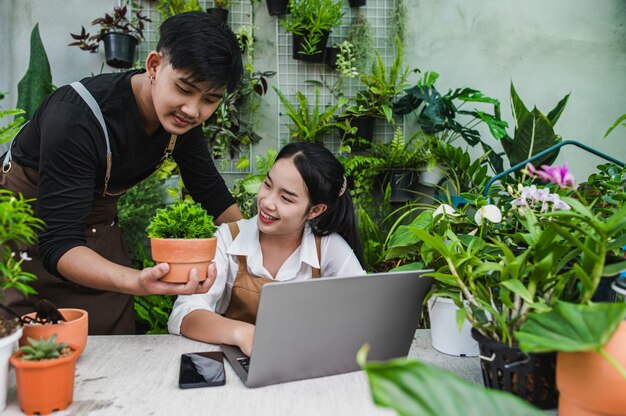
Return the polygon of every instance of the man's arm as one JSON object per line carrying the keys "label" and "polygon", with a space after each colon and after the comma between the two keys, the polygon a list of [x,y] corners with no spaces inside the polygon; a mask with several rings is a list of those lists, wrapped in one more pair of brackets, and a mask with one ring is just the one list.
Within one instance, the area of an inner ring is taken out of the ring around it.
{"label": "man's arm", "polygon": [[186,295],[198,293],[206,293],[212,285],[217,274],[215,264],[211,263],[208,268],[207,279],[202,282],[198,281],[199,277],[195,268],[190,272],[189,280],[186,284],[168,283],[159,281],[169,270],[169,265],[163,262],[154,267],[149,267],[140,271],[111,262],[86,246],[78,246],[71,249],[62,255],[57,265],[58,272],[69,280],[81,285],[96,289],[142,296],[151,294]]}

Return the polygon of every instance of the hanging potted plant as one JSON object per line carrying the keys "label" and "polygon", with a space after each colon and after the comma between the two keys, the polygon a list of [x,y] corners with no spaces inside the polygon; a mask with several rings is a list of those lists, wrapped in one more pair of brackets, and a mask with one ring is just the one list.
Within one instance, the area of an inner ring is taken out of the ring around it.
{"label": "hanging potted plant", "polygon": [[365,6],[366,4],[366,0],[349,0],[349,6],[352,8]]}
{"label": "hanging potted plant", "polygon": [[201,205],[190,201],[181,200],[164,208],[158,209],[148,225],[147,232],[151,245],[152,257],[156,263],[169,263],[170,271],[161,280],[166,282],[187,283],[192,267],[196,269],[200,281],[206,280],[208,265],[215,256],[217,240],[214,234],[217,229],[213,221],[213,217],[207,213]]}
{"label": "hanging potted plant", "polygon": [[289,7],[290,15],[284,20],[279,21],[287,31],[293,33],[293,59],[319,63],[323,61],[324,53],[331,29],[339,25],[345,12],[342,9],[344,3],[340,0],[289,0]]}
{"label": "hanging potted plant", "polygon": [[288,0],[266,0],[267,9],[269,14],[274,16],[277,15],[284,15],[288,13]]}
{"label": "hanging potted plant", "polygon": [[29,345],[24,346],[18,351],[12,355],[10,361],[16,372],[18,401],[22,411],[27,414],[36,414],[47,415],[54,411],[66,409],[73,400],[76,361],[79,355],[74,346],[63,343],[57,343],[55,334],[47,340],[43,338],[39,340],[29,339]]}
{"label": "hanging potted plant", "polygon": [[[21,194],[16,195],[7,190],[0,190],[0,301],[8,289],[13,288],[25,295],[36,293],[28,284],[37,278],[33,274],[22,271],[21,264],[29,259],[27,252],[19,250],[36,243],[36,231],[42,228],[43,222],[35,217],[31,204],[32,200],[24,199]],[[19,318],[3,310],[0,314],[0,412],[5,408],[8,384],[9,366],[9,359],[22,333]]]}
{"label": "hanging potted plant", "polygon": [[92,25],[100,25],[100,32],[94,35],[90,35],[83,26],[79,34],[70,34],[74,41],[67,46],[77,46],[82,50],[88,51],[92,53],[96,53],[100,47],[100,42],[104,42],[106,64],[115,68],[129,68],[133,66],[136,46],[144,37],[143,33],[145,22],[151,22],[139,9],[132,18],[128,16],[128,5],[121,6],[115,6],[112,16],[107,13],[104,17],[97,18],[92,21]]}
{"label": "hanging potted plant", "polygon": [[229,10],[231,2],[231,0],[214,0],[215,7],[206,9],[206,12],[214,16],[224,23],[226,24],[228,19]]}

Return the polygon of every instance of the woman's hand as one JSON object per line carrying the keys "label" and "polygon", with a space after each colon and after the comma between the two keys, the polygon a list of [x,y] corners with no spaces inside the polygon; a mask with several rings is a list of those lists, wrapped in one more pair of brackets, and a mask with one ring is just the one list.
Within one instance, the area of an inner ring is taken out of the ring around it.
{"label": "woman's hand", "polygon": [[236,321],[238,324],[235,329],[233,333],[234,338],[237,346],[241,349],[244,354],[250,357],[252,352],[252,346],[254,335],[255,330],[255,326],[246,322]]}
{"label": "woman's hand", "polygon": [[161,278],[166,275],[169,270],[169,265],[166,263],[162,263],[155,266],[146,268],[140,271],[137,280],[137,293],[134,295],[150,295],[154,294],[161,295],[183,295],[200,294],[208,292],[215,280],[217,273],[215,262],[210,262],[207,272],[207,278],[203,281],[199,281],[198,273],[195,268],[190,271],[189,276],[189,280],[186,284],[180,283],[171,283],[160,281]]}

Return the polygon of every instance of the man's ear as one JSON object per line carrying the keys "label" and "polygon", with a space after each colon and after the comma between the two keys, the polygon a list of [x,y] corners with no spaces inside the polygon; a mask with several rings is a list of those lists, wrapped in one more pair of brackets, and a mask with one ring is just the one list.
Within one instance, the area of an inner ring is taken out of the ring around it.
{"label": "man's ear", "polygon": [[164,58],[159,52],[155,51],[151,51],[148,55],[146,59],[145,65],[148,76],[153,78],[155,77],[158,69],[164,62]]}
{"label": "man's ear", "polygon": [[323,213],[327,210],[327,205],[325,204],[318,204],[311,208],[307,216],[307,220],[311,220],[315,218]]}

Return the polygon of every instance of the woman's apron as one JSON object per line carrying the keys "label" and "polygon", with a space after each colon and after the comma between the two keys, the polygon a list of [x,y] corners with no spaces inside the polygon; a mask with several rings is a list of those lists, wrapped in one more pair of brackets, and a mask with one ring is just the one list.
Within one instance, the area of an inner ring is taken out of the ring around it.
{"label": "woman's apron", "polygon": [[[22,269],[35,275],[37,279],[30,284],[39,294],[26,298],[14,289],[7,292],[4,302],[17,313],[22,314],[33,312],[36,298],[45,298],[60,308],[77,308],[87,310],[89,317],[89,335],[122,334],[135,334],[133,296],[120,293],[92,289],[57,277],[46,272],[37,245],[28,248],[28,253],[32,260],[22,263]],[[116,224],[117,200],[129,188],[110,190],[108,186],[112,162],[108,133],[99,107],[89,92],[79,82],[71,85],[88,104],[101,125],[107,144],[107,168],[103,189],[95,192],[87,221],[88,226],[85,232],[86,246],[108,260],[124,266],[131,267],[131,263],[121,231]],[[37,197],[38,174],[36,170],[22,166],[10,160],[10,153],[0,175],[0,188],[22,193],[25,198],[33,199]],[[171,154],[177,137],[173,135],[165,152],[164,159]]]}
{"label": "woman's apron", "polygon": [[[267,283],[276,282],[276,279],[261,277],[248,273],[246,256],[238,256],[238,271],[233,284],[229,305],[224,315],[228,318],[255,324],[258,310],[262,287]],[[228,224],[232,236],[233,242],[239,233],[239,229],[237,223],[233,222]],[[320,246],[321,240],[319,236],[315,236],[316,247],[318,259],[321,265]],[[312,268],[312,278],[320,278],[320,272],[319,268]]]}

